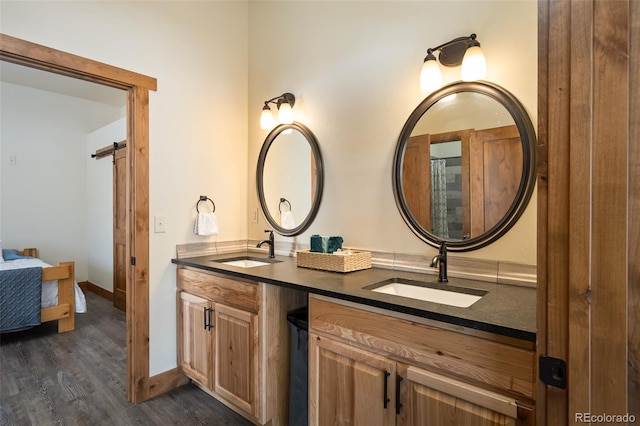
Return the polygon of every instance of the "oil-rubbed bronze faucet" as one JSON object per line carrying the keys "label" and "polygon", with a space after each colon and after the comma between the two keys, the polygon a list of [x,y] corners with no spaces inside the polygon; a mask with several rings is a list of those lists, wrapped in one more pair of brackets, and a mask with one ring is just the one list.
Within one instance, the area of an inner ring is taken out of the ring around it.
{"label": "oil-rubbed bronze faucet", "polygon": [[438,282],[448,282],[447,273],[447,256],[446,241],[443,240],[440,246],[438,255],[433,257],[431,262],[430,267],[438,267],[439,269]]}
{"label": "oil-rubbed bronze faucet", "polygon": [[260,248],[265,243],[269,245],[269,258],[275,258],[274,241],[274,235],[273,230],[266,230],[263,232],[268,232],[270,233],[269,238],[268,240],[264,240],[258,243],[256,247]]}

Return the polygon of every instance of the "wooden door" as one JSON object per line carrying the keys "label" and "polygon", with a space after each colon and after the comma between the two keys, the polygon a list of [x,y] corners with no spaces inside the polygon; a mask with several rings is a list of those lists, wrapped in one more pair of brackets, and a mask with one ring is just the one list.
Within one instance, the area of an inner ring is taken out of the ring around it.
{"label": "wooden door", "polygon": [[640,419],[640,146],[640,96],[640,10],[640,1],[577,0],[565,1],[539,0],[538,166],[538,354],[566,361],[565,386],[538,382],[539,425],[582,424],[586,414],[631,415]]}
{"label": "wooden door", "polygon": [[258,399],[260,379],[258,373],[259,349],[257,329],[257,315],[221,304],[215,304],[215,322],[216,326],[215,339],[215,392],[245,411],[258,417]]}
{"label": "wooden door", "polygon": [[395,401],[392,382],[395,377],[395,362],[386,358],[342,343],[331,339],[310,334],[309,339],[310,362],[309,369],[309,424],[322,426],[347,425],[395,425]]}
{"label": "wooden door", "polygon": [[126,226],[127,222],[126,201],[127,190],[126,189],[127,155],[128,147],[116,150],[114,154],[113,181],[113,306],[126,311],[126,277],[128,265],[126,252],[127,238]]}
{"label": "wooden door", "polygon": [[402,186],[403,194],[409,209],[417,222],[428,232],[432,232],[431,209],[431,182],[430,159],[430,135],[425,134],[416,136],[410,137],[407,143],[403,159],[402,174]]}
{"label": "wooden door", "polygon": [[211,324],[212,314],[211,315],[212,302],[186,292],[180,292],[180,309],[179,316],[181,337],[179,341],[179,364],[183,373],[192,379],[210,389],[213,377],[212,359],[214,339],[212,337],[212,327],[207,327],[207,324]]}
{"label": "wooden door", "polygon": [[399,363],[397,368],[399,376],[402,380],[399,385],[401,406],[397,420],[397,426],[494,426],[527,425],[532,424],[532,417],[527,416],[517,421],[518,413],[518,407],[514,399],[443,376],[414,367]]}
{"label": "wooden door", "polygon": [[499,221],[503,219],[513,204],[522,179],[523,164],[523,153],[522,144],[517,126],[507,126],[476,131],[474,140],[471,145],[470,165],[471,195],[471,232],[472,236],[480,235],[494,227]]}

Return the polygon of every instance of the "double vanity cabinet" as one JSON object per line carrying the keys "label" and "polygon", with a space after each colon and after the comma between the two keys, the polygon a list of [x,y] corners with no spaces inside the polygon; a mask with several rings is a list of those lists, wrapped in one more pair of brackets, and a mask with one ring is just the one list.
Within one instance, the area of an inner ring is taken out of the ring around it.
{"label": "double vanity cabinet", "polygon": [[[509,309],[522,311],[536,290],[505,289],[506,294],[499,295],[502,287],[487,283],[488,296],[466,311],[457,311],[430,304],[417,305],[396,296],[372,295],[362,290],[363,284],[396,273],[383,269],[341,274],[295,268],[295,260],[284,258],[277,264],[253,269],[217,265],[210,257],[178,260],[179,354],[179,369],[203,389],[256,424],[287,425],[289,396],[289,333],[286,317],[290,310],[309,305],[309,425],[535,425],[535,342],[528,330],[523,335],[518,327],[505,333],[503,325],[487,329],[484,323],[450,317],[451,312],[469,315]],[[506,302],[499,308],[490,297]],[[424,316],[415,306],[426,306]]]}

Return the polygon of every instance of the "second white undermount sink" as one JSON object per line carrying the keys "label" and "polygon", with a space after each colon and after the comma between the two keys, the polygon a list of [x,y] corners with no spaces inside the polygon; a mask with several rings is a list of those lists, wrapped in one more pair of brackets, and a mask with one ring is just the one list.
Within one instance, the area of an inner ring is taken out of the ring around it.
{"label": "second white undermount sink", "polygon": [[394,278],[364,288],[375,292],[405,297],[435,303],[464,308],[469,307],[482,298],[488,292],[480,290],[461,288],[439,284],[432,284],[424,282]]}

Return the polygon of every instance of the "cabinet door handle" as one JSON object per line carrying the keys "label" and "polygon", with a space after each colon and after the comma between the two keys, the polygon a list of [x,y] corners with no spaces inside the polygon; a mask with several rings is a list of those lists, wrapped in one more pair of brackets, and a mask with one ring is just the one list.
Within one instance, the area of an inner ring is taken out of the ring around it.
{"label": "cabinet door handle", "polygon": [[388,378],[390,375],[390,373],[386,371],[384,373],[384,390],[383,405],[384,409],[387,409],[388,403],[391,401],[388,397]]}
{"label": "cabinet door handle", "polygon": [[206,330],[210,330],[213,328],[212,321],[212,314],[213,310],[214,309],[205,307],[203,311],[204,317],[204,329]]}
{"label": "cabinet door handle", "polygon": [[208,326],[208,325],[207,321],[208,317],[207,313],[208,309],[207,307],[204,307],[203,312],[203,318],[204,322],[203,327],[206,331]]}
{"label": "cabinet door handle", "polygon": [[400,409],[402,408],[401,397],[400,398],[401,392],[401,388],[400,390],[401,383],[403,379],[400,375],[396,375],[396,392],[395,396],[396,400],[396,415],[400,414]]}

